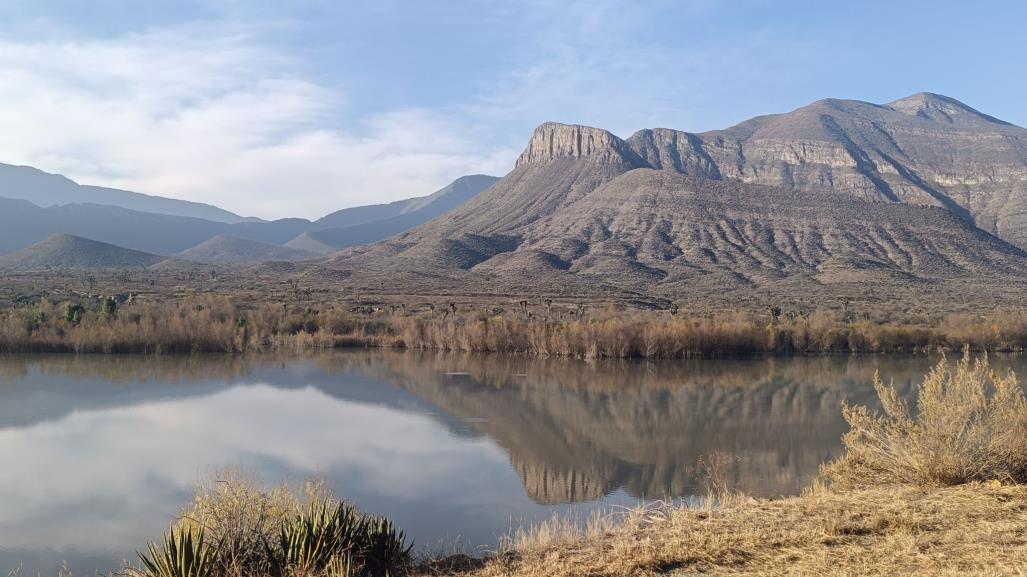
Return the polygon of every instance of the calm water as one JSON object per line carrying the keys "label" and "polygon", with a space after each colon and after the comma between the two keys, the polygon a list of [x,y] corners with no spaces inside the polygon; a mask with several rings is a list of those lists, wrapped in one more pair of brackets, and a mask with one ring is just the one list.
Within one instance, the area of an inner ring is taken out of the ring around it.
{"label": "calm water", "polygon": [[[872,402],[871,376],[876,369],[908,391],[934,360],[922,357],[816,358],[647,363],[639,362],[591,363],[374,351],[330,354],[301,358],[186,357],[0,357],[0,575],[20,566],[25,574],[54,574],[63,560],[80,576],[114,568],[162,531],[191,496],[194,483],[228,466],[242,467],[272,484],[320,473],[338,493],[368,511],[390,515],[423,547],[460,542],[465,550],[492,546],[513,526],[546,518],[553,514],[637,504],[640,499],[684,497],[707,491],[700,456],[718,455],[727,483],[760,496],[796,494],[815,474],[820,463],[836,455],[845,425],[838,410],[843,399],[860,403]],[[1020,371],[1027,367],[1019,357],[997,360]]]}

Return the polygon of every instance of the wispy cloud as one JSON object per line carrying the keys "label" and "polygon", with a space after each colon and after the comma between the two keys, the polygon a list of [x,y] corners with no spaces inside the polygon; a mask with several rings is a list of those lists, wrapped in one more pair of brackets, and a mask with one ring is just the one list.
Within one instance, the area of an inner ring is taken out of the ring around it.
{"label": "wispy cloud", "polygon": [[205,24],[153,30],[105,39],[0,43],[0,160],[37,166],[88,182],[213,203],[241,213],[262,216],[318,216],[343,206],[391,200],[429,192],[464,172],[504,172],[510,154],[484,150],[473,140],[473,129],[460,120],[427,110],[410,109],[378,114],[349,124],[357,128],[341,130],[338,116],[345,113],[345,96],[337,89],[328,89],[301,75],[302,64],[260,42],[260,31],[224,25]]}

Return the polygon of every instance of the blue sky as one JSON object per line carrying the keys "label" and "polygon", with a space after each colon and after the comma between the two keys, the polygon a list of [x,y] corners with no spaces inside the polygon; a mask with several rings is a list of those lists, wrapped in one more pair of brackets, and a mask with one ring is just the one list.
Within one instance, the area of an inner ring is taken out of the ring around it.
{"label": "blue sky", "polygon": [[0,162],[28,164],[88,182],[213,203],[246,215],[314,217],[342,207],[423,195],[466,172],[506,173],[537,124],[548,120],[601,126],[625,137],[639,128],[663,126],[695,131],[725,127],[754,115],[786,111],[827,96],[885,102],[920,91],[941,92],[1009,122],[1027,126],[1023,95],[1027,86],[1027,63],[1022,33],[1027,11],[1019,2],[842,2],[673,0],[378,1],[164,0],[5,0],[0,11]]}

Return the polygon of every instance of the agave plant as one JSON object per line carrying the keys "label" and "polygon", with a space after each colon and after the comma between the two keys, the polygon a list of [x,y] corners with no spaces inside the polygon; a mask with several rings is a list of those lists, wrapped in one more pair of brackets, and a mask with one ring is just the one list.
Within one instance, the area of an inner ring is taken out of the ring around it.
{"label": "agave plant", "polygon": [[214,574],[217,563],[218,547],[206,541],[204,530],[195,531],[185,528],[172,528],[170,532],[165,534],[162,547],[152,541],[148,545],[148,553],[138,553],[142,566],[140,573],[146,577],[210,577]]}
{"label": "agave plant", "polygon": [[312,502],[307,511],[290,522],[283,523],[280,532],[281,565],[303,573],[322,573],[336,560],[352,551],[358,543],[363,530],[363,518],[352,506],[330,499],[325,498]]}
{"label": "agave plant", "polygon": [[389,574],[407,563],[412,545],[407,546],[405,535],[389,520],[383,517],[365,517],[350,505],[325,497],[312,502],[306,511],[291,521],[283,523],[280,532],[278,574],[315,574],[347,577],[355,575],[377,577]]}
{"label": "agave plant", "polygon": [[404,532],[398,529],[390,519],[383,517],[368,517],[364,519],[363,537],[359,553],[362,559],[362,574],[377,577],[388,574],[408,563],[413,544],[407,544]]}

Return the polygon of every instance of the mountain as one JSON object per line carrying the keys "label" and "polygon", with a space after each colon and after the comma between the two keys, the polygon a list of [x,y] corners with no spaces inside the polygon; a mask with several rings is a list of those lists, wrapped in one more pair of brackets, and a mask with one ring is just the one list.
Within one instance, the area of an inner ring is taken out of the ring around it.
{"label": "mountain", "polygon": [[954,99],[930,93],[922,93],[882,105],[850,100],[824,99],[789,113],[758,117],[725,130],[694,134],[665,129],[643,130],[630,137],[626,143],[649,165],[707,178],[731,179],[821,193],[836,193],[872,200],[944,207],[982,229],[1027,249],[1027,130],[988,116]]}
{"label": "mountain", "polygon": [[[55,234],[70,234],[157,254],[169,255],[188,250],[222,234],[267,244],[283,245],[311,230],[326,225],[324,219],[315,223],[305,219],[289,218],[272,221],[253,221],[229,223],[205,219],[132,210],[110,205],[90,203],[74,203],[44,208],[26,200],[5,198],[0,191],[0,254],[22,249]],[[342,243],[346,247],[358,242],[372,242],[422,223],[461,203],[492,181],[493,177],[472,176],[460,179],[431,196],[403,201],[398,214],[369,227],[369,231],[326,232],[326,242]],[[289,256],[288,260],[299,258],[304,248],[298,241],[278,254]],[[313,240],[318,248],[312,252],[319,254],[336,251],[331,246]]]}
{"label": "mountain", "polygon": [[498,181],[498,177],[478,174],[460,177],[445,187],[427,196],[407,199],[390,203],[349,208],[337,211],[315,221],[316,229],[340,228],[382,220],[420,211],[430,210],[437,216],[465,202]]}
{"label": "mountain", "polygon": [[0,164],[0,197],[27,200],[41,207],[85,203],[109,205],[142,212],[197,218],[226,223],[233,223],[251,220],[211,205],[95,186],[81,185],[63,176],[49,173],[31,167]]}
{"label": "mountain", "polygon": [[11,252],[31,245],[56,234],[67,234],[89,238],[103,242],[158,254],[173,254],[233,229],[234,225],[200,219],[140,212],[112,206],[93,204],[74,204],[41,208],[27,201],[0,198],[0,253]]}
{"label": "mountain", "polygon": [[387,204],[345,209],[331,214],[315,222],[311,230],[290,241],[286,246],[324,254],[335,252],[346,247],[374,242],[402,232],[442,215],[472,199],[498,181],[497,177],[482,175],[470,175],[459,178],[447,186],[425,197],[414,198]]}
{"label": "mountain", "polygon": [[297,261],[318,257],[315,253],[273,244],[223,234],[214,237],[190,249],[180,252],[176,256],[181,259],[199,263],[227,265],[244,264],[273,261]]}
{"label": "mountain", "polygon": [[760,117],[723,131],[695,134],[665,129],[643,130],[625,140],[599,128],[548,123],[537,128],[513,171],[485,192],[437,220],[374,245],[346,250],[327,264],[336,279],[341,271],[355,289],[371,289],[388,278],[398,290],[469,294],[628,294],[675,298],[701,291],[775,287],[789,294],[812,294],[826,287],[881,285],[895,293],[918,283],[938,285],[966,282],[995,285],[1027,279],[1027,258],[1020,241],[1027,238],[1027,221],[1020,223],[1017,210],[1027,199],[1027,132],[944,97],[922,94],[885,105],[827,99],[785,115]]}
{"label": "mountain", "polygon": [[72,269],[139,268],[144,268],[165,260],[164,257],[66,234],[52,236],[43,241],[11,254],[0,257],[0,268],[23,270],[35,270],[59,268]]}

